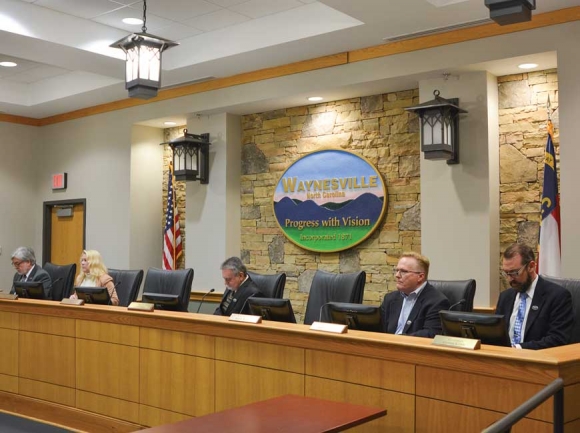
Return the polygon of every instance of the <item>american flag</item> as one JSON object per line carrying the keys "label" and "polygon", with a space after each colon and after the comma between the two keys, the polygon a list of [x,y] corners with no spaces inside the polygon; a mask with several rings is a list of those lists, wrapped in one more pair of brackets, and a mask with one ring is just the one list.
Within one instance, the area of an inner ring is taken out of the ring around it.
{"label": "american flag", "polygon": [[176,269],[176,263],[182,253],[182,244],[178,211],[175,205],[174,178],[173,169],[173,165],[169,164],[168,185],[167,201],[166,216],[166,222],[164,232],[163,265],[163,269],[168,270],[172,270]]}

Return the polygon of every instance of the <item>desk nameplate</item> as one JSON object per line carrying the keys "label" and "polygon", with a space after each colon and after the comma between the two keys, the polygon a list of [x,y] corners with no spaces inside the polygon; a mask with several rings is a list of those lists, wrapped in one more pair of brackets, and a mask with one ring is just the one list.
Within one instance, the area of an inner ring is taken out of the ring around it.
{"label": "desk nameplate", "polygon": [[154,311],[154,304],[150,303],[140,302],[131,302],[127,308],[129,310],[145,311],[148,312]]}
{"label": "desk nameplate", "polygon": [[262,318],[263,317],[254,315],[238,314],[232,314],[229,318],[228,320],[231,321],[239,322],[248,323],[258,324],[262,322]]}
{"label": "desk nameplate", "polygon": [[60,304],[67,305],[80,306],[84,305],[85,301],[81,299],[77,299],[65,298],[61,300]]}
{"label": "desk nameplate", "polygon": [[313,322],[310,328],[310,330],[320,331],[332,333],[343,334],[347,333],[348,328],[347,325],[331,323],[321,322]]}
{"label": "desk nameplate", "polygon": [[18,295],[15,293],[12,294],[1,291],[0,292],[0,299],[10,300],[14,300],[18,299]]}
{"label": "desk nameplate", "polygon": [[463,349],[472,350],[478,350],[482,347],[479,339],[473,339],[456,337],[440,335],[435,335],[432,345],[448,347]]}

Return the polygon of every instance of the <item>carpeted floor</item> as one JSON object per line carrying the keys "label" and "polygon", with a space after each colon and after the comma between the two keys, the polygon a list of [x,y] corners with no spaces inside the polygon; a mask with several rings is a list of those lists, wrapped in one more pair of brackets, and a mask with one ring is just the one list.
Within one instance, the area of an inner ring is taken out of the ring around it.
{"label": "carpeted floor", "polygon": [[29,419],[20,417],[6,413],[0,412],[0,433],[64,433],[71,432],[71,430],[66,429],[52,425],[46,424]]}

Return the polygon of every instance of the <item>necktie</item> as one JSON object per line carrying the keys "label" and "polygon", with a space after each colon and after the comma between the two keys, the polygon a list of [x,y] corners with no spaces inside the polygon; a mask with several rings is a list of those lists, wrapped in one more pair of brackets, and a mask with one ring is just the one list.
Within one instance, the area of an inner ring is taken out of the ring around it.
{"label": "necktie", "polygon": [[527,293],[520,293],[520,302],[514,325],[514,331],[512,344],[520,344],[521,340],[522,328],[525,316],[526,310]]}
{"label": "necktie", "polygon": [[416,296],[416,293],[412,293],[405,297],[404,297],[402,309],[395,334],[402,334],[408,318],[414,304],[414,302],[412,302]]}
{"label": "necktie", "polygon": [[232,291],[230,291],[228,295],[224,301],[222,305],[222,312],[225,314],[227,311],[232,301],[234,296],[234,292]]}

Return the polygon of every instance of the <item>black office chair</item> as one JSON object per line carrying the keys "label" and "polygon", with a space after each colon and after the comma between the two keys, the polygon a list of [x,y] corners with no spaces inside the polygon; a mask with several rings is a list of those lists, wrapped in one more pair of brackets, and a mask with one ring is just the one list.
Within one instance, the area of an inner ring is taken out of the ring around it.
{"label": "black office chair", "polygon": [[267,275],[265,274],[260,274],[250,271],[247,272],[251,279],[256,285],[260,290],[265,298],[271,298],[282,299],[283,297],[286,279],[286,273],[272,274]]}
{"label": "black office chair", "polygon": [[[310,324],[321,319],[321,307],[329,302],[341,302],[362,304],[364,289],[366,278],[366,274],[363,270],[355,273],[338,274],[317,270],[313,278],[307,303],[304,320],[304,324]],[[323,318],[328,322],[328,318]]]}
{"label": "black office chair", "polygon": [[473,312],[473,304],[476,288],[476,282],[473,278],[466,280],[428,280],[429,283],[448,298],[452,310],[456,311]]}
{"label": "black office chair", "polygon": [[113,279],[119,300],[119,306],[127,306],[136,299],[143,279],[144,274],[144,270],[127,270],[109,269],[108,272]]}
{"label": "black office chair", "polygon": [[43,267],[50,276],[52,281],[51,298],[55,301],[61,301],[62,299],[70,297],[74,286],[74,281],[76,273],[76,263],[65,265],[58,265],[48,262],[46,262]]}
{"label": "black office chair", "polygon": [[549,276],[541,275],[545,280],[553,282],[565,288],[570,291],[572,298],[572,303],[575,320],[574,326],[572,330],[572,334],[570,344],[580,343],[580,280],[576,279],[562,278],[553,277]]}
{"label": "black office chair", "polygon": [[145,279],[143,293],[143,300],[146,301],[146,294],[151,293],[155,295],[177,295],[174,305],[169,305],[163,306],[160,302],[159,306],[155,301],[156,308],[167,309],[179,311],[188,311],[188,307],[192,283],[194,275],[193,269],[175,270],[163,270],[155,268],[149,268]]}

